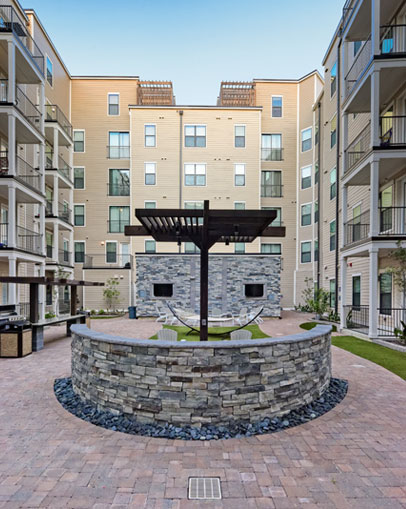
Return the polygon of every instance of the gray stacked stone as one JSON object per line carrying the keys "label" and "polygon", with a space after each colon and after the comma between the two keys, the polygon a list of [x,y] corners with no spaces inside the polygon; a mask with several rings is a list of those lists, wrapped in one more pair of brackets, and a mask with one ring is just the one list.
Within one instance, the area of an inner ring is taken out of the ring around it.
{"label": "gray stacked stone", "polygon": [[[258,307],[264,307],[263,316],[279,317],[281,310],[280,276],[281,266],[281,256],[259,255],[209,255],[209,314],[213,308],[221,309],[223,313],[231,313],[236,316],[242,307],[247,307],[251,309]],[[149,255],[137,254],[136,261],[136,268],[137,316],[156,316],[156,303],[163,300],[154,297],[153,288],[154,283],[173,283],[173,297],[166,300],[175,307],[188,308],[199,314],[200,296],[200,255],[163,255],[155,254]],[[245,298],[244,287],[246,283],[256,283],[264,285],[264,298]]]}
{"label": "gray stacked stone", "polygon": [[180,425],[225,424],[235,421],[257,421],[265,417],[279,417],[320,397],[329,384],[331,375],[331,326],[319,326],[311,331],[283,338],[242,341],[230,341],[174,343],[162,341],[126,339],[93,332],[83,325],[74,325],[72,347],[72,380],[74,391],[84,400],[92,403],[100,409],[135,416],[139,422],[171,423]]}

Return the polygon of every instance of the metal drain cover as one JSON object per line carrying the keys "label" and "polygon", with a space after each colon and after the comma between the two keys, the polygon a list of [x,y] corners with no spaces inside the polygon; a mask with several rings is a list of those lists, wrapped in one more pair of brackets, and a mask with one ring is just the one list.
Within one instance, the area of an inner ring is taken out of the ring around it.
{"label": "metal drain cover", "polygon": [[189,477],[188,495],[188,499],[206,500],[221,499],[222,497],[221,495],[220,478],[214,477]]}

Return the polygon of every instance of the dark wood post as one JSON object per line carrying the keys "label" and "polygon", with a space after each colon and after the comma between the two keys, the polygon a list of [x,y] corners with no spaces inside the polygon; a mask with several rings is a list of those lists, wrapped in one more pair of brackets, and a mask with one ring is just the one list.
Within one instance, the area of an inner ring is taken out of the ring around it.
{"label": "dark wood post", "polygon": [[39,320],[39,284],[37,283],[30,283],[30,322],[33,323],[37,323]]}
{"label": "dark wood post", "polygon": [[208,233],[209,229],[208,221],[209,217],[209,201],[205,199],[204,203],[203,222],[200,255],[200,330],[200,341],[208,341],[208,265],[209,237]]}
{"label": "dark wood post", "polygon": [[70,309],[70,313],[72,316],[78,314],[76,313],[77,307],[77,286],[73,285],[69,288],[71,288],[71,294]]}

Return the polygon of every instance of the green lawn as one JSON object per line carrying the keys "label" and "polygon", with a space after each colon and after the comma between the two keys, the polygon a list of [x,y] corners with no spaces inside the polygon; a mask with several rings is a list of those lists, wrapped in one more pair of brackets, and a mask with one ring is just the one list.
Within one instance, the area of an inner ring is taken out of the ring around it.
{"label": "green lawn", "polygon": [[[189,341],[199,341],[199,336],[196,332],[192,332],[188,335],[186,335],[190,329],[184,326],[174,326],[164,325],[163,328],[168,328],[174,330],[178,332],[178,340],[182,339],[186,339]],[[226,339],[230,339],[230,336],[215,336],[211,335],[212,332],[216,333],[225,332],[229,332],[235,329],[237,327],[217,327],[213,328],[208,329],[209,334],[208,339],[210,341],[216,341]],[[244,330],[248,330],[252,332],[252,339],[257,339],[271,337],[260,330],[259,325],[249,325],[245,327],[244,326]],[[157,339],[157,335],[153,335],[150,339]]]}
{"label": "green lawn", "polygon": [[[302,329],[309,330],[313,329],[316,325],[330,325],[327,323],[325,324],[313,322],[307,322],[300,325],[300,326]],[[333,332],[337,332],[337,327],[334,325],[332,325],[332,330]]]}
{"label": "green lawn", "polygon": [[[365,359],[369,360],[381,366],[406,380],[406,353],[401,352],[367,341],[351,336],[336,336],[332,338],[332,344],[337,347],[341,348]],[[308,330],[314,327],[317,324],[310,322],[299,325],[304,329]]]}

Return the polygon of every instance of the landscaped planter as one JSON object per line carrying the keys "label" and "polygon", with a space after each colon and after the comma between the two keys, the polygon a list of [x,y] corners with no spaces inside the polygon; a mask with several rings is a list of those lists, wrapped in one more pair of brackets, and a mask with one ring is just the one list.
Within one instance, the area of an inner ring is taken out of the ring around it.
{"label": "landscaped planter", "polygon": [[104,410],[135,416],[139,422],[173,423],[181,425],[226,424],[235,421],[257,421],[262,418],[281,416],[318,398],[328,386],[331,378],[330,326],[319,326],[308,332],[276,339],[267,339],[240,341],[192,342],[171,342],[155,340],[141,340],[118,337],[92,331],[83,325],[74,325],[72,347],[72,381],[74,391],[84,400]]}

